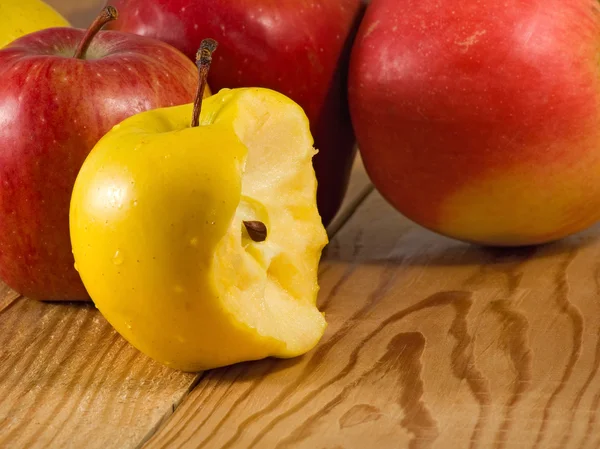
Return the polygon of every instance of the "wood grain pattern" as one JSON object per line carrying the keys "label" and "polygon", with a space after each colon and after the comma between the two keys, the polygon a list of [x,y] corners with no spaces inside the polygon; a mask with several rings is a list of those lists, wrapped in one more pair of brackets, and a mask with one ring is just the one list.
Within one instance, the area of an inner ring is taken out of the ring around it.
{"label": "wood grain pattern", "polygon": [[522,448],[583,449],[600,447],[600,281],[600,226],[552,245],[520,249],[484,249],[440,237],[411,223],[394,211],[374,192],[333,240],[322,263],[320,304],[329,321],[328,333],[315,350],[301,358],[281,361],[267,360],[207,372],[193,392],[145,446],[149,448],[367,448]]}
{"label": "wood grain pattern", "polygon": [[144,356],[124,341],[90,304],[51,304],[20,298],[0,314],[0,439],[0,446],[9,448],[50,447],[123,448],[136,446],[171,412],[193,384],[195,376],[170,370]]}

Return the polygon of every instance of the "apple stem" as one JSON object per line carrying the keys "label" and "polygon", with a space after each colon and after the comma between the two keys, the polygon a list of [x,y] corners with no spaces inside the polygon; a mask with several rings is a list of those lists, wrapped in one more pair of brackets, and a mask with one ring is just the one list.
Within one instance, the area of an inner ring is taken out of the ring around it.
{"label": "apple stem", "polygon": [[267,234],[267,227],[263,222],[259,221],[242,221],[251,239],[256,242],[261,242],[266,240]]}
{"label": "apple stem", "polygon": [[103,9],[93,22],[86,32],[79,44],[75,52],[73,57],[77,59],[85,59],[85,55],[93,39],[105,24],[118,18],[118,12],[116,8],[110,5],[103,8]]}
{"label": "apple stem", "polygon": [[201,111],[203,97],[207,82],[207,78],[212,60],[212,54],[216,49],[218,44],[214,39],[209,38],[202,40],[200,47],[196,55],[196,62],[199,72],[199,79],[198,88],[195,99],[192,118],[191,127],[199,126],[200,113]]}
{"label": "apple stem", "polygon": [[[216,50],[218,43],[213,39],[207,38],[202,41],[199,49],[196,55],[196,63],[199,73],[199,78],[198,89],[195,96],[191,127],[195,127],[199,126],[201,109],[209,71],[212,60],[212,53]],[[267,227],[263,222],[256,220],[252,221],[242,221],[250,238],[255,242],[262,242],[266,240],[267,236]]]}

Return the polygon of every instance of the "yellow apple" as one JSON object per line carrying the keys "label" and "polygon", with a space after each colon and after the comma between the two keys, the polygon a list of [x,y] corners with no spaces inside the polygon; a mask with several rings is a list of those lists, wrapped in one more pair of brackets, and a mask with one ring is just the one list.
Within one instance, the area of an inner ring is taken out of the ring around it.
{"label": "yellow apple", "polygon": [[22,36],[42,29],[54,27],[70,27],[69,22],[56,11],[52,7],[40,0],[0,0],[0,49],[14,40]]}
{"label": "yellow apple", "polygon": [[327,322],[316,306],[318,264],[327,236],[316,206],[316,179],[311,159],[316,154],[306,115],[297,104],[282,94],[263,88],[224,89],[203,101],[198,126],[190,126],[193,104],[147,111],[124,120],[98,142],[85,162],[75,183],[70,212],[71,237],[77,269],[96,306],[121,335],[147,355],[178,370],[196,371],[269,356],[291,357],[303,354],[315,346],[323,334]]}

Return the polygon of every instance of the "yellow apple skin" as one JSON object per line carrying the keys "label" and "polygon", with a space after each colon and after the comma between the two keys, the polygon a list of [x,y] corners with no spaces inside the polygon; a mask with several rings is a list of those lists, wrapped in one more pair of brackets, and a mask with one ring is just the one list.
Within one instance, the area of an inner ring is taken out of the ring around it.
{"label": "yellow apple skin", "polygon": [[[306,352],[317,344],[327,324],[316,306],[318,262],[327,238],[316,207],[316,180],[311,162],[314,151],[306,117],[300,107],[284,96],[268,89],[225,89],[203,101],[200,127],[190,128],[192,104],[144,112],[125,120],[102,138],[87,158],[75,183],[70,210],[71,239],[77,268],[93,301],[110,323],[133,345],[157,361],[179,370],[196,371],[269,356],[292,357]],[[261,219],[268,227],[268,236],[265,242],[253,242],[244,231],[242,220]]]}
{"label": "yellow apple skin", "polygon": [[0,49],[14,40],[24,35],[47,28],[58,27],[70,27],[69,22],[56,11],[52,7],[40,0],[2,0],[0,3]]}

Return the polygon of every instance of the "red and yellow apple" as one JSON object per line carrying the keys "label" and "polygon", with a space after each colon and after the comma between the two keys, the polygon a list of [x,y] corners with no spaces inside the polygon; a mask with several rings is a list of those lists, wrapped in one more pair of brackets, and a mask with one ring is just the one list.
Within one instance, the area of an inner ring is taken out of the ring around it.
{"label": "red and yellow apple", "polygon": [[464,0],[460,4],[427,0],[375,0],[369,5],[353,49],[349,83],[349,97],[353,123],[366,169],[377,189],[395,208],[419,224],[449,237],[489,245],[526,245],[552,241],[584,229],[600,219],[600,69],[597,62],[600,49],[600,4],[594,0],[542,0],[497,2],[490,0]]}

